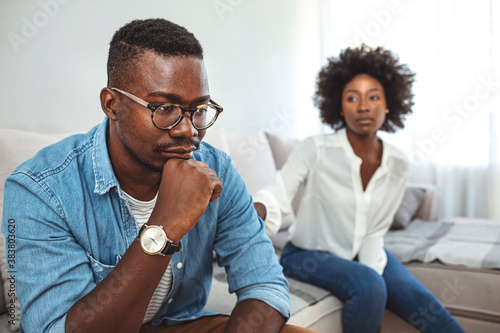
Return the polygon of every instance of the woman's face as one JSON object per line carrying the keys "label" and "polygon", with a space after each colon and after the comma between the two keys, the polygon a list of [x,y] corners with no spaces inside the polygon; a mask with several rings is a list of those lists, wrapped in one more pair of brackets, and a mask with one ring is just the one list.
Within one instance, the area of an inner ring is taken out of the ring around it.
{"label": "woman's face", "polygon": [[385,120],[385,116],[388,112],[384,89],[381,83],[373,77],[367,74],[359,74],[346,84],[343,90],[342,97],[342,114],[349,130],[360,136],[366,136],[375,134],[383,124]]}

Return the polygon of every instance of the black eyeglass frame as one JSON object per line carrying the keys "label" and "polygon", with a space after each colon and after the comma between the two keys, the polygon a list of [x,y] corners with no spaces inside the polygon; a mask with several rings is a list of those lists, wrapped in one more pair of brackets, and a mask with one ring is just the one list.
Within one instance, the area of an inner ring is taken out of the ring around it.
{"label": "black eyeglass frame", "polygon": [[[181,105],[172,103],[149,103],[138,97],[132,94],[117,88],[111,87],[110,89],[117,92],[122,94],[127,97],[139,104],[148,108],[151,112],[151,118],[154,126],[160,129],[165,130],[169,130],[173,128],[181,122],[186,112],[190,112],[190,121],[194,128],[198,130],[204,130],[210,127],[214,124],[217,119],[219,115],[223,110],[221,106],[211,99],[209,100],[209,104],[202,104],[195,107],[185,107]],[[178,106],[181,110],[181,114],[177,120],[171,125],[167,127],[161,127],[156,124],[154,120],[154,114],[156,110],[160,107],[165,105],[172,106]],[[210,123],[203,127],[197,127],[193,120],[193,114],[200,109],[207,106],[216,108],[216,113]]]}

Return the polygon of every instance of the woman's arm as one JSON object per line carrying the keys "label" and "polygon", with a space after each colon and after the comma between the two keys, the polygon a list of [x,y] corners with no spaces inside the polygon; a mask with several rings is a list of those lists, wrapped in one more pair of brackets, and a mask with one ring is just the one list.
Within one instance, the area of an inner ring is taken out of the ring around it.
{"label": "woman's arm", "polygon": [[292,213],[291,203],[297,192],[301,184],[306,180],[309,173],[317,159],[317,152],[313,138],[308,138],[299,144],[291,153],[282,169],[277,172],[273,181],[260,190],[253,196],[254,206],[259,216],[264,220],[266,227],[266,233],[270,236],[276,235],[281,225],[282,216]]}

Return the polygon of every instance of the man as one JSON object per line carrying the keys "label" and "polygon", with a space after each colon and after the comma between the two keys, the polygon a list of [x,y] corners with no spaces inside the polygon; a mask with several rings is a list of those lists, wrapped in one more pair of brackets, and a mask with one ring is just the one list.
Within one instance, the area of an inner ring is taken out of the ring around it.
{"label": "man", "polygon": [[[14,218],[19,222],[16,230],[17,288],[22,311],[21,330],[27,332],[166,332],[240,331],[271,332],[302,330],[293,326],[283,325],[289,315],[288,287],[262,223],[254,212],[249,194],[226,154],[200,141],[223,109],[210,98],[201,44],[184,28],[163,19],[132,21],[116,32],[110,44],[108,63],[108,85],[100,94],[102,108],[106,116],[103,122],[86,134],[73,136],[45,149],[13,172],[6,182],[3,227],[6,234],[6,219]],[[212,270],[212,249],[217,253],[219,264],[226,267],[230,291],[237,294],[238,302],[229,318],[203,310],[210,289]]]}

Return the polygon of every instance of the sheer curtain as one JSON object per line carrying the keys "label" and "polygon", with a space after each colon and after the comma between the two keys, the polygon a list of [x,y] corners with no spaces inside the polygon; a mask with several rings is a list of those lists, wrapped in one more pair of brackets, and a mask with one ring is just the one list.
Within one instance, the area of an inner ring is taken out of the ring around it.
{"label": "sheer curtain", "polygon": [[500,88],[500,1],[492,0],[444,0],[434,1],[388,0],[384,1],[353,1],[348,4],[325,0],[324,5],[330,15],[324,17],[324,57],[336,55],[347,46],[357,46],[363,42],[373,46],[382,45],[399,55],[401,62],[408,64],[416,74],[416,81],[414,85],[415,103],[412,115],[407,118],[405,129],[395,134],[382,134],[383,138],[405,151],[413,164],[409,181],[437,184],[442,194],[442,216],[461,216],[500,219],[500,136],[496,133],[500,128],[499,104]]}
{"label": "sheer curtain", "polygon": [[490,107],[490,121],[489,125],[490,142],[488,180],[488,216],[500,220],[500,136],[498,132],[500,129],[500,40],[500,1],[490,0],[490,14],[491,32],[490,36],[491,50],[491,70],[492,81],[495,82],[495,91],[492,95]]}

